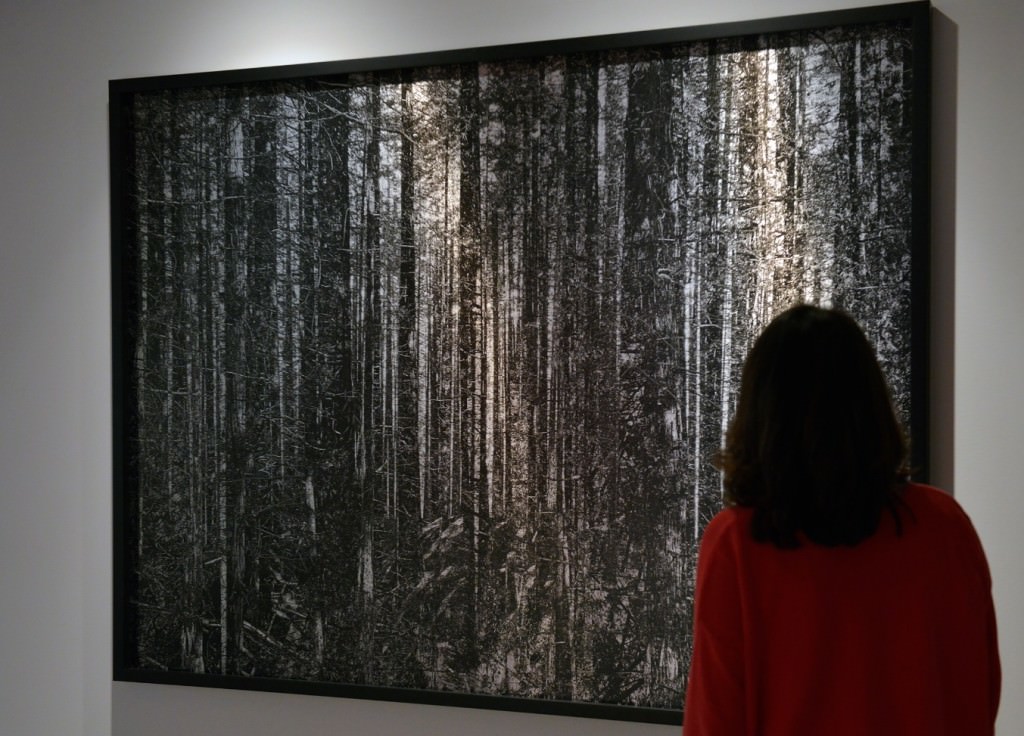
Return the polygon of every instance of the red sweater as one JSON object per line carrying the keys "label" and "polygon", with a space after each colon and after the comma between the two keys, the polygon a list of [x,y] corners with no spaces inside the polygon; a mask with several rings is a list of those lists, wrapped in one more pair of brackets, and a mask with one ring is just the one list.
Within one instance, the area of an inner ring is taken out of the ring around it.
{"label": "red sweater", "polygon": [[928,486],[912,484],[906,489],[902,537],[887,511],[876,534],[855,547],[826,548],[804,541],[798,549],[784,550],[751,539],[751,509],[733,508],[721,512],[706,527],[700,550],[695,607],[695,642],[684,713],[684,736],[983,736],[993,733],[1000,689],[1000,672],[989,570],[980,542],[967,516],[951,496]]}

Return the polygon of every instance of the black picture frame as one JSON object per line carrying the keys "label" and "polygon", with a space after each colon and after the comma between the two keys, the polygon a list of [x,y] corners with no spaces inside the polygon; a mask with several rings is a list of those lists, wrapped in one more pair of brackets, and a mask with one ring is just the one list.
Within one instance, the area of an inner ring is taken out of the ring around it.
{"label": "black picture frame", "polygon": [[114,680],[338,696],[679,724],[692,587],[699,531],[714,512],[715,472],[710,466],[744,350],[755,328],[797,295],[838,303],[863,321],[880,354],[909,430],[918,478],[927,474],[930,136],[930,4],[914,2],[743,22],[380,58],[110,81],[113,376]]}

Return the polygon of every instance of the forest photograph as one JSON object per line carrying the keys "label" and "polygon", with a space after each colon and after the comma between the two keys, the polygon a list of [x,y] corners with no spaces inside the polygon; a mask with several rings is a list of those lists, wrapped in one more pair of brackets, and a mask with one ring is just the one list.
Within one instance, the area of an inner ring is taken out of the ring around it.
{"label": "forest photograph", "polygon": [[913,395],[912,236],[915,85],[912,23],[899,21],[690,42],[266,81],[148,87],[127,94],[115,256],[120,303],[114,349],[119,372],[120,638],[127,672],[258,678],[664,710],[678,721],[689,663],[697,549],[705,523],[723,507],[720,477],[713,463],[734,405],[743,359],[757,333],[774,315],[799,301],[841,307],[860,321],[879,354],[901,417],[910,422]]}

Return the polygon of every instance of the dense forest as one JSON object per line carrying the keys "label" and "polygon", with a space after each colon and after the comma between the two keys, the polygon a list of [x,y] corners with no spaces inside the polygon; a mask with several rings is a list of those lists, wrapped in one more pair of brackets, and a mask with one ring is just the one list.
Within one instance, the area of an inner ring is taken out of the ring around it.
{"label": "dense forest", "polygon": [[729,418],[744,354],[762,325],[797,300],[842,306],[861,320],[878,349],[903,415],[910,413],[910,29],[867,25],[818,32],[278,82],[138,92],[131,111],[128,245],[124,248],[127,465],[131,661],[138,668],[369,684],[679,709],[688,665],[696,551],[702,527],[721,506],[720,478],[710,462]]}

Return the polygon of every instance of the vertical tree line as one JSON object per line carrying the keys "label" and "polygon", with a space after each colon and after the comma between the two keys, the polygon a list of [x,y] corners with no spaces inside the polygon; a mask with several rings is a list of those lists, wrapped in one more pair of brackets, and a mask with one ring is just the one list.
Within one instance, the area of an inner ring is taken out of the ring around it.
{"label": "vertical tree line", "polygon": [[842,305],[864,322],[887,367],[901,411],[909,411],[909,33],[864,27],[773,39],[740,39],[634,51],[386,72],[299,82],[138,93],[134,109],[128,336],[133,580],[131,604],[136,665],[143,668],[319,680],[677,708],[687,668],[697,544],[705,522],[722,506],[718,474],[710,463],[732,411],[742,357],[762,325],[795,300]]}

